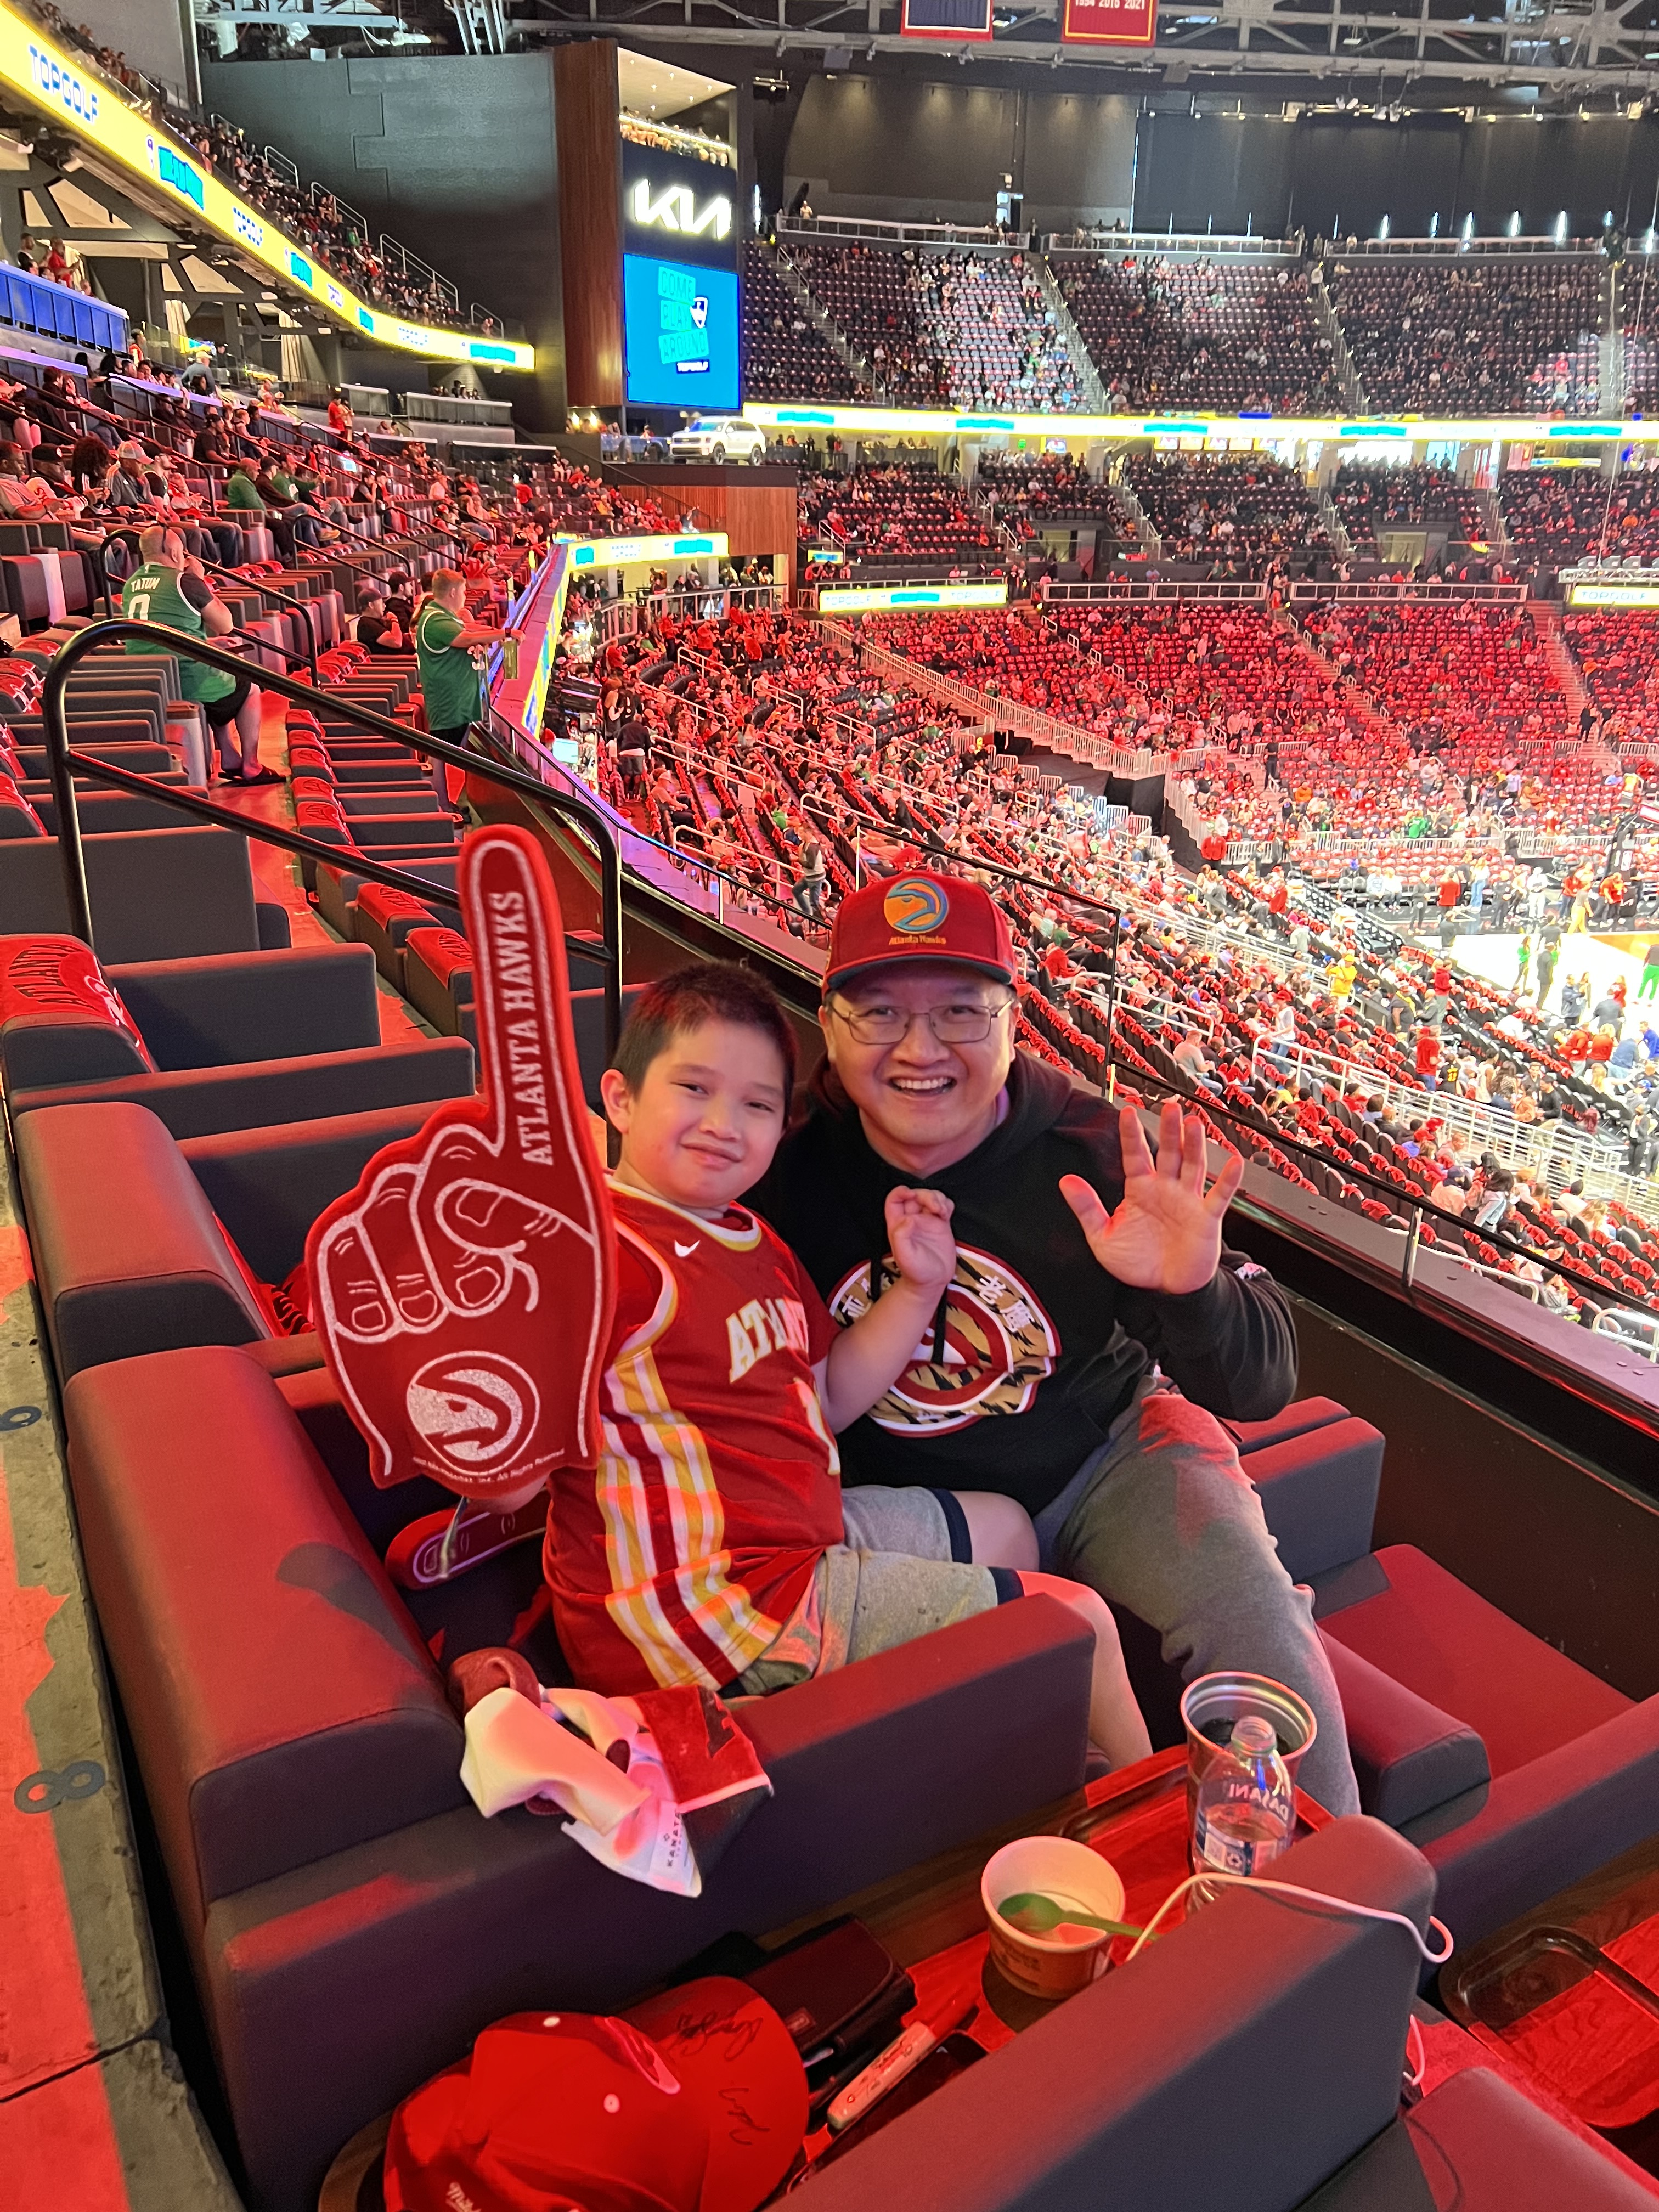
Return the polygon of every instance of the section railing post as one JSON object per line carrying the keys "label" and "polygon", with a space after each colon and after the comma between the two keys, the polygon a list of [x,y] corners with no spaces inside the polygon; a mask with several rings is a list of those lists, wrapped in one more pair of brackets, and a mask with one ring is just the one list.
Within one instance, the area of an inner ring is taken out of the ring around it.
{"label": "section railing post", "polygon": [[70,931],[90,948],[94,943],[83,843],[74,775],[70,759],[65,698],[70,665],[60,653],[49,666],[43,690],[42,714],[48,754],[48,764],[58,819],[58,838]]}
{"label": "section railing post", "polygon": [[[65,704],[68,680],[79,661],[100,647],[143,641],[164,652],[239,676],[246,672],[246,661],[217,646],[155,623],[118,618],[88,624],[60,648],[48,667],[43,686],[42,713],[50,771],[59,819],[58,841],[71,932],[91,945],[92,918],[74,775],[150,793],[189,812],[327,862],[346,858],[343,850],[276,825],[253,825],[222,810],[84,755],[71,755]],[[622,862],[620,847],[609,823],[595,806],[507,765],[498,765],[474,750],[455,746],[355,703],[340,702],[336,709],[341,719],[450,765],[471,771],[575,824],[591,839],[599,855],[601,913],[608,972],[606,1003],[607,1030],[613,1046],[620,1024]],[[278,672],[261,671],[261,685],[294,702],[315,708],[320,696],[316,687]],[[370,867],[363,872],[405,889],[418,887],[418,880]]]}

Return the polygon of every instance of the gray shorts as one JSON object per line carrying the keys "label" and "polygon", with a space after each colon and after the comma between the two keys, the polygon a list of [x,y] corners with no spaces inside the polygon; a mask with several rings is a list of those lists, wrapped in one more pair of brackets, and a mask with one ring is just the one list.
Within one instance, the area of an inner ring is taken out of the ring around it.
{"label": "gray shorts", "polygon": [[738,1679],[734,1686],[740,1694],[764,1695],[898,1645],[987,1610],[1022,1592],[1013,1571],[973,1564],[965,1516],[951,1493],[921,1488],[893,1489],[871,1486],[843,1490],[844,1541],[823,1553],[805,1597],[773,1644]]}

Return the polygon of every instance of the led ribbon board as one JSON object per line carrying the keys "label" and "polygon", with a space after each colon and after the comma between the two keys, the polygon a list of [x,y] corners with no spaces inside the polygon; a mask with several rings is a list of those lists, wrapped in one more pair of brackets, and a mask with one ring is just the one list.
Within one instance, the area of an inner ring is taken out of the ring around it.
{"label": "led ribbon board", "polygon": [[433,329],[369,306],[218,180],[195,150],[155,127],[142,111],[128,106],[117,91],[4,0],[0,0],[0,82],[66,127],[110,162],[144,179],[191,210],[192,218],[235,246],[355,332],[379,345],[432,359],[528,372],[535,367],[534,349],[526,343]]}
{"label": "led ribbon board", "polygon": [[729,542],[726,533],[716,532],[694,537],[652,536],[630,538],[570,539],[571,562],[574,570],[602,569],[688,558],[726,557]]}
{"label": "led ribbon board", "polygon": [[1573,583],[1568,586],[1568,605],[1572,607],[1659,608],[1659,577],[1647,582],[1594,582]]}
{"label": "led ribbon board", "polygon": [[1034,415],[848,407],[750,401],[743,409],[744,418],[761,428],[808,434],[827,429],[862,436],[884,434],[1018,438],[1045,445],[1054,439],[1180,437],[1208,441],[1353,441],[1389,439],[1411,442],[1522,442],[1559,447],[1571,442],[1602,443],[1612,440],[1659,445],[1659,416],[1621,423],[1521,418],[1476,419],[1398,417],[1364,422],[1333,418],[1105,416],[1080,413]]}
{"label": "led ribbon board", "polygon": [[824,586],[818,592],[817,605],[820,613],[861,614],[915,607],[1003,607],[1008,603],[1006,578],[988,582],[900,587]]}
{"label": "led ribbon board", "polygon": [[554,543],[537,574],[514,611],[511,625],[520,640],[520,672],[514,679],[504,677],[499,652],[492,655],[491,707],[529,737],[539,740],[556,648],[561,633],[565,600],[572,571],[568,543]]}

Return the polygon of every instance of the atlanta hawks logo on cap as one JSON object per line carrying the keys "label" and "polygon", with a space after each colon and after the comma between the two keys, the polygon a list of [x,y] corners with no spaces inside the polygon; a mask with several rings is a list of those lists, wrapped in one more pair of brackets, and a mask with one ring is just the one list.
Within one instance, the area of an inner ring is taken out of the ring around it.
{"label": "atlanta hawks logo on cap", "polygon": [[[870,1412],[870,1418],[890,1433],[939,1435],[960,1430],[987,1416],[1018,1413],[1030,1407],[1041,1381],[1052,1371],[1060,1347],[1057,1334],[1035,1295],[1010,1269],[987,1254],[960,1246],[957,1270],[947,1295],[944,1347],[939,1358],[931,1328],[910,1364]],[[848,1326],[870,1310],[869,1267],[862,1263],[837,1283],[826,1302],[833,1319]]]}
{"label": "atlanta hawks logo on cap", "polygon": [[942,926],[950,911],[948,897],[941,884],[927,877],[908,877],[895,882],[885,892],[883,908],[884,918],[892,929],[908,937],[933,933]]}

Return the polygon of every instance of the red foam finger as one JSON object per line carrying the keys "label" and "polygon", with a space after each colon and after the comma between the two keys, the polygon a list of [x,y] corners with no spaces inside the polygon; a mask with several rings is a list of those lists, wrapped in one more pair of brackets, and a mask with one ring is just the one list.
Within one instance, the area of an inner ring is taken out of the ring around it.
{"label": "red foam finger", "polygon": [[391,1146],[369,1163],[356,1189],[328,1209],[311,1231],[307,1255],[319,1293],[318,1328],[331,1371],[370,1448],[374,1480],[387,1485],[423,1472],[465,1495],[487,1499],[522,1490],[561,1464],[592,1464],[599,1449],[598,1385],[614,1310],[614,1232],[604,1178],[591,1145],[570,1018],[561,915],[544,857],[527,831],[503,825],[480,831],[464,846],[458,884],[474,955],[481,1059],[481,1095],[439,1106],[418,1136]]}
{"label": "red foam finger", "polygon": [[311,1262],[320,1302],[327,1302],[339,1333],[362,1341],[375,1341],[394,1332],[397,1318],[395,1306],[358,1222],[354,1218],[340,1224],[337,1233],[325,1243]]}

